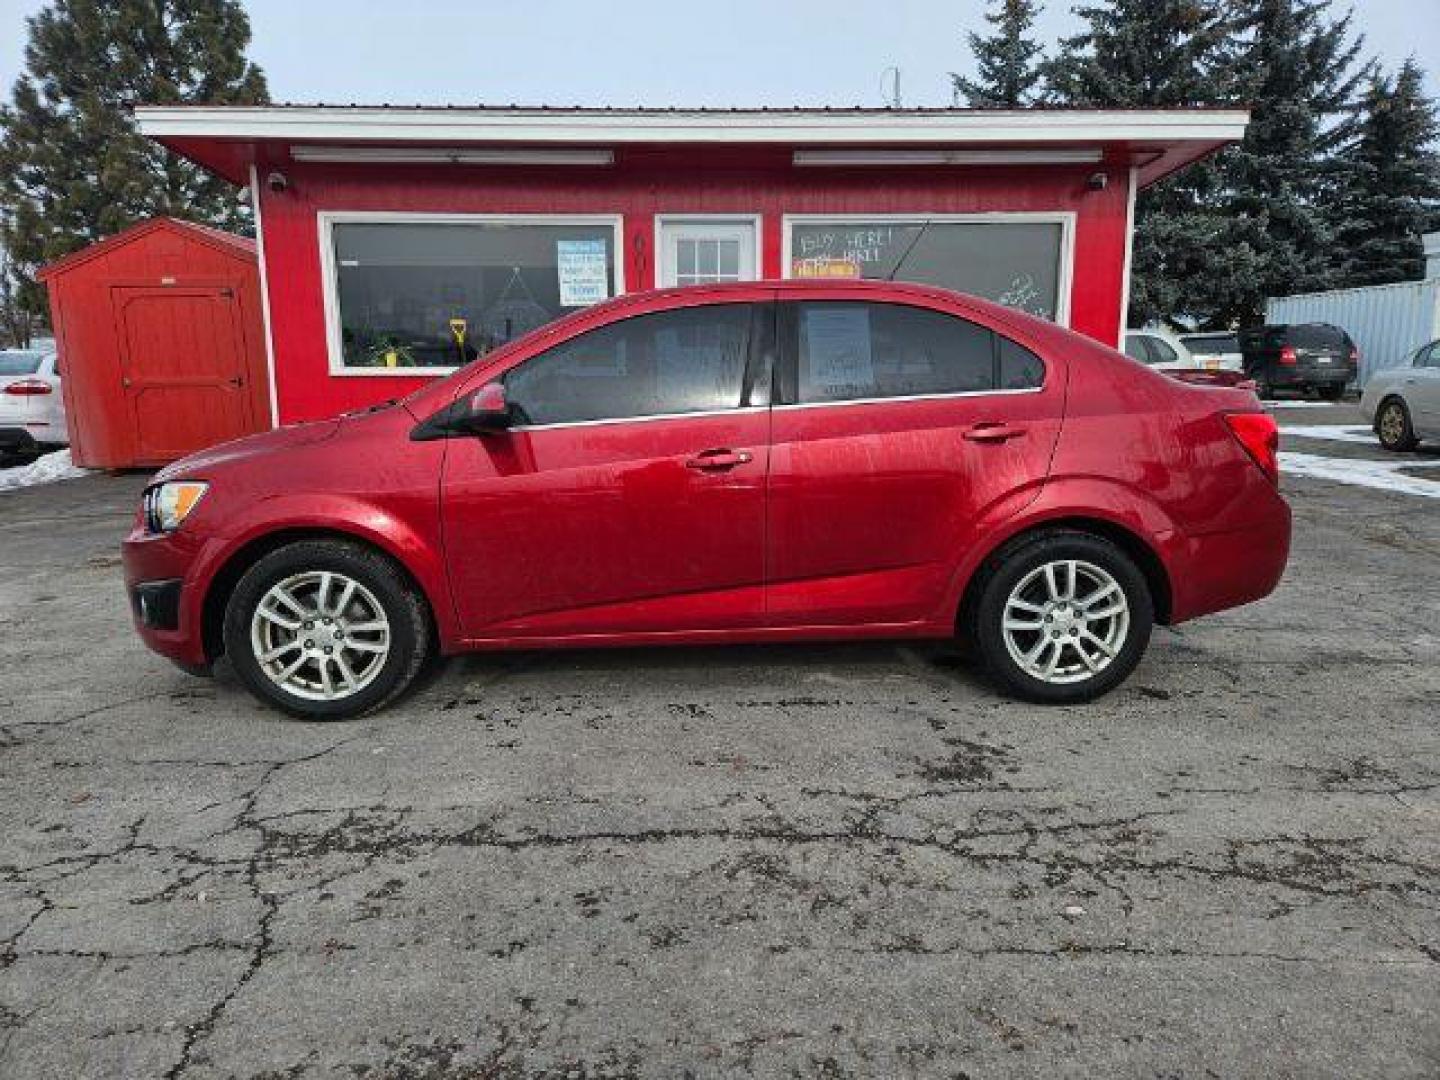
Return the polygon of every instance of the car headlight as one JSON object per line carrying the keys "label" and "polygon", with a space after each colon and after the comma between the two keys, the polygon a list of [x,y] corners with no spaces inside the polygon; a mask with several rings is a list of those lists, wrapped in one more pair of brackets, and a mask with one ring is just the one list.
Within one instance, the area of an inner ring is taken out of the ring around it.
{"label": "car headlight", "polygon": [[169,533],[178,528],[200,502],[208,489],[208,483],[197,481],[177,481],[163,483],[148,489],[143,496],[143,513],[146,531],[152,533]]}

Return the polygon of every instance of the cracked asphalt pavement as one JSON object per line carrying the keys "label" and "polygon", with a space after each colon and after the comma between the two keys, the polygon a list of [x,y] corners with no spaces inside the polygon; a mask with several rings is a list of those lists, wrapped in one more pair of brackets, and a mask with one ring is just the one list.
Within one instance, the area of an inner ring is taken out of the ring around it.
{"label": "cracked asphalt pavement", "polygon": [[1437,1076],[1440,1060],[1440,503],[1319,480],[1286,481],[1296,514],[1295,556],[1279,593],[1261,604],[1159,633],[1129,685],[1095,706],[1050,710],[1002,700],[948,648],[881,645],[620,651],[472,657],[450,662],[394,709],[355,723],[306,725],[264,710],[227,675],[196,681],[146,652],[130,630],[115,551],[145,478],[98,476],[0,497],[0,1077],[474,1078],[708,1076]]}

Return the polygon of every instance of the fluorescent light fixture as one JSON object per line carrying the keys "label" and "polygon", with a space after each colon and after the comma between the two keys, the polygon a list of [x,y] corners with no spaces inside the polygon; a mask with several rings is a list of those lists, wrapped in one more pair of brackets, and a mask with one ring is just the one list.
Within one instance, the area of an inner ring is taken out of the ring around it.
{"label": "fluorescent light fixture", "polygon": [[795,150],[793,157],[795,166],[875,166],[924,165],[1034,165],[1093,164],[1102,161],[1101,149],[1086,149],[945,150],[916,149],[873,150],[853,149],[818,150]]}
{"label": "fluorescent light fixture", "polygon": [[509,148],[497,149],[454,147],[374,147],[298,145],[291,149],[292,159],[298,162],[364,164],[558,165],[573,166],[608,166],[614,163],[614,152],[607,149],[589,149]]}

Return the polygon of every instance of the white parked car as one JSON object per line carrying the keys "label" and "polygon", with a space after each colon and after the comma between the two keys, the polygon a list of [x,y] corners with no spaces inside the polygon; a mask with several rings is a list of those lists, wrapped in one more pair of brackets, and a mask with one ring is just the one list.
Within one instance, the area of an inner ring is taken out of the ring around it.
{"label": "white parked car", "polygon": [[1139,362],[1162,371],[1177,370],[1190,370],[1203,367],[1181,340],[1165,331],[1152,328],[1148,329],[1128,329],[1125,335],[1125,353]]}
{"label": "white parked car", "polygon": [[1384,448],[1393,451],[1411,451],[1421,440],[1440,442],[1440,340],[1420,347],[1403,366],[1376,372],[1365,385],[1360,404]]}
{"label": "white parked car", "polygon": [[1237,333],[1221,331],[1180,335],[1180,340],[1190,351],[1200,366],[1213,370],[1243,371],[1243,357]]}
{"label": "white parked car", "polygon": [[0,459],[28,458],[68,444],[69,439],[57,355],[53,348],[0,349]]}

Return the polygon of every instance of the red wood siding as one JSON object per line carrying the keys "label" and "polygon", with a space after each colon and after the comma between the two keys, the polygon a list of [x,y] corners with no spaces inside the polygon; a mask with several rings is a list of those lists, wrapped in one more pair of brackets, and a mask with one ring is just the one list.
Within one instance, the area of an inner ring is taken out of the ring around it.
{"label": "red wood siding", "polygon": [[444,213],[622,214],[624,281],[630,291],[654,286],[654,218],[659,213],[730,213],[762,215],[761,267],[764,277],[782,277],[782,219],[785,214],[952,214],[1017,211],[1071,211],[1077,214],[1069,325],[1109,345],[1118,341],[1126,235],[1128,168],[1110,166],[1108,188],[1090,192],[1085,183],[1096,166],[858,169],[794,168],[786,151],[628,150],[620,153],[614,167],[491,167],[280,164],[290,183],[283,193],[260,189],[279,417],[282,423],[328,416],[406,392],[428,381],[424,376],[329,375],[316,211],[377,210]]}

